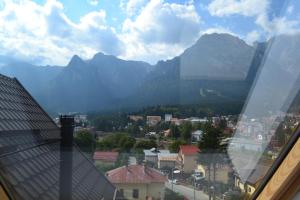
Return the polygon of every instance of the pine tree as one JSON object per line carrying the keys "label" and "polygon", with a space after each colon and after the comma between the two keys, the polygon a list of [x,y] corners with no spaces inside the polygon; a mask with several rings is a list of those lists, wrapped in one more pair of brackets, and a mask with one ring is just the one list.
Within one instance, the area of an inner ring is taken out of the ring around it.
{"label": "pine tree", "polygon": [[[220,128],[213,127],[210,121],[209,123],[204,124],[203,128],[203,132],[204,132],[201,139],[198,144],[200,151],[199,158],[199,162],[206,166],[207,166],[208,172],[208,187],[210,187],[211,185],[211,172],[213,172],[213,182],[212,187],[215,183],[216,173],[216,167],[218,164],[222,164],[224,161],[224,155],[225,146],[222,144],[223,134]],[[209,199],[211,199],[211,194],[209,194]]]}

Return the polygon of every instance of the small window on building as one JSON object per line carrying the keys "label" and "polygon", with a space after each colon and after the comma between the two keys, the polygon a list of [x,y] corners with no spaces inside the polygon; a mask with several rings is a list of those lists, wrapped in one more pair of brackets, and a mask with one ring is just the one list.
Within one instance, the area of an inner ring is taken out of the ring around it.
{"label": "small window on building", "polygon": [[137,198],[135,199],[139,198],[139,190],[137,189],[133,189],[133,198]]}
{"label": "small window on building", "polygon": [[252,188],[248,187],[248,192],[251,193],[251,189]]}

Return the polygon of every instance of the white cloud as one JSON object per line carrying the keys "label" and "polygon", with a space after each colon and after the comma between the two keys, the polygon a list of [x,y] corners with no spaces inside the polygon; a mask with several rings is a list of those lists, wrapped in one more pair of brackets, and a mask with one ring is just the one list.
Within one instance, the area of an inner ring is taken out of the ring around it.
{"label": "white cloud", "polygon": [[251,45],[254,43],[252,42],[258,41],[259,37],[260,39],[260,33],[256,30],[254,30],[250,32],[246,35],[245,40],[247,44]]}
{"label": "white cloud", "polygon": [[145,60],[152,62],[152,63],[158,59],[166,59],[177,55],[183,51],[187,47],[195,42],[199,38],[200,32],[201,18],[197,13],[193,4],[190,3],[184,4],[166,3],[161,0],[152,0],[143,8],[138,16],[134,19],[127,18],[123,24],[123,30],[122,38],[127,47],[126,53],[122,57],[134,59],[139,59],[148,58]]}
{"label": "white cloud", "polygon": [[95,53],[101,51],[108,54],[120,55],[122,44],[114,29],[108,26],[105,21],[106,15],[104,11],[91,12],[81,18],[79,23],[74,23],[64,14],[63,5],[59,2],[55,0],[49,0],[43,5],[39,5],[29,0],[21,0],[16,2],[10,1],[5,1],[5,6],[0,12],[0,54],[8,54],[41,64],[58,64],[65,65],[73,54],[77,54],[85,58],[91,57]]}
{"label": "white cloud", "polygon": [[94,6],[98,5],[99,1],[97,0],[88,0],[88,3],[93,6]]}
{"label": "white cloud", "polygon": [[299,22],[298,20],[294,20],[288,19],[284,16],[282,17],[275,17],[271,20],[265,15],[259,15],[256,20],[256,24],[257,24],[263,28],[263,30],[270,34],[269,35],[269,36],[281,34],[295,34],[299,32],[300,31],[299,26]]}
{"label": "white cloud", "polygon": [[292,14],[294,10],[294,6],[290,5],[289,7],[288,5],[287,12],[288,14]]}
{"label": "white cloud", "polygon": [[[241,15],[249,17],[255,17],[255,23],[263,29],[268,37],[278,34],[293,34],[300,31],[299,24],[298,20],[287,19],[285,16],[278,17],[274,17],[269,10],[270,4],[270,0],[213,0],[208,6],[208,10],[212,16],[216,16],[221,17],[233,15]],[[288,6],[287,13],[293,12],[293,8]],[[255,35],[252,33],[252,37]]]}
{"label": "white cloud", "polygon": [[228,16],[234,14],[238,14],[246,16],[256,16],[266,12],[266,10],[269,4],[267,0],[220,0],[215,0],[208,5],[208,9],[211,15],[216,16],[222,17],[223,16]]}
{"label": "white cloud", "polygon": [[[101,10],[88,13],[80,18],[78,23],[73,22],[65,13],[63,4],[56,0],[47,0],[45,4],[41,5],[29,0],[17,0],[15,1],[5,1],[5,6],[0,12],[0,54],[13,56],[19,58],[38,64],[48,64],[63,65],[67,64],[72,55],[76,54],[84,58],[89,58],[99,51],[109,54],[115,55],[127,59],[135,59],[148,61],[153,63],[160,59],[172,58],[194,43],[200,37],[200,30],[201,20],[195,9],[192,1],[184,4],[166,3],[162,0],[153,0],[140,8],[140,13],[135,16],[130,16],[123,22],[122,29],[118,32],[113,28],[107,25],[105,11]],[[130,1],[128,5],[134,5],[134,3]]]}
{"label": "white cloud", "polygon": [[146,3],[150,1],[148,0],[121,0],[120,5],[120,6],[127,15],[132,16],[139,12]]}
{"label": "white cloud", "polygon": [[209,28],[203,31],[201,31],[201,34],[205,34],[220,33],[225,33],[230,34],[235,36],[239,36],[227,28],[219,26],[217,27]]}

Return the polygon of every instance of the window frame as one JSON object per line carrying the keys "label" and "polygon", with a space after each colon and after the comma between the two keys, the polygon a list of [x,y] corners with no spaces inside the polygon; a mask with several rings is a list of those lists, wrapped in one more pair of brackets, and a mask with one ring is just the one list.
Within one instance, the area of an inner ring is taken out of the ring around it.
{"label": "window frame", "polygon": [[[256,189],[251,197],[251,199],[263,199],[262,195],[263,195],[268,192],[266,190],[268,185],[273,183],[272,182],[272,177],[277,174],[275,173],[280,173],[280,166],[289,161],[285,160],[285,159],[295,150],[297,143],[299,147],[300,141],[300,125],[298,125],[297,129],[291,137],[288,142],[283,148],[278,157],[272,165],[262,180],[261,184]],[[300,188],[300,185],[298,189],[297,186],[292,186],[291,182],[292,183],[300,182],[299,180],[292,180],[287,178],[289,177],[285,177],[288,179],[284,180],[290,184],[284,184],[277,190],[280,190],[279,196],[278,194],[277,197],[275,193],[271,194],[272,196],[273,197],[269,199],[280,199],[283,197],[287,198],[288,197],[284,195],[288,195],[291,197],[297,193],[297,192]],[[299,157],[298,163],[296,167],[296,172],[292,171],[290,171],[288,175],[292,173],[296,173],[296,174],[300,175],[300,159]],[[288,193],[285,191],[290,191],[289,194],[285,194]],[[279,192],[279,191],[276,191],[276,193]]]}

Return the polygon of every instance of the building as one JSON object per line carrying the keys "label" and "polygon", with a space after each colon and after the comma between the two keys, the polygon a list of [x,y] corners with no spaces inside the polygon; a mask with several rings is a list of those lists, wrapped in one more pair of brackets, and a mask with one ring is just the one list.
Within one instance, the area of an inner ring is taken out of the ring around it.
{"label": "building", "polygon": [[109,180],[114,184],[115,184],[118,189],[119,193],[123,195],[126,199],[131,200],[163,200],[165,192],[165,183],[167,179],[162,173],[152,168],[142,165],[130,165],[128,166],[124,166],[107,172],[106,174]]}
{"label": "building", "polygon": [[96,151],[93,156],[93,159],[96,166],[100,165],[103,166],[114,166],[116,161],[117,161],[119,154],[118,152],[108,152],[100,151]]}
{"label": "building", "polygon": [[208,119],[206,118],[199,118],[195,117],[191,117],[186,119],[185,120],[185,121],[189,121],[190,122],[194,125],[195,124],[204,123],[208,122]]}
{"label": "building", "polygon": [[168,154],[171,152],[168,150],[161,150],[154,148],[153,148],[149,150],[143,150],[145,157],[145,161],[149,163],[151,163],[154,165],[152,166],[157,166],[158,160],[158,154],[162,153],[163,154]]}
{"label": "building", "polygon": [[258,164],[254,170],[250,170],[252,171],[249,176],[247,180],[247,181],[244,182],[242,181],[237,173],[234,174],[235,187],[239,188],[242,192],[248,194],[248,195],[252,195],[255,191],[255,188],[257,188],[261,181],[263,179],[270,167],[271,166],[267,165]]}
{"label": "building", "polygon": [[158,168],[161,169],[170,169],[175,168],[178,155],[177,153],[162,153],[158,154]]}
{"label": "building", "polygon": [[199,151],[200,151],[198,147],[193,145],[181,145],[180,148],[178,155],[177,161],[177,165],[179,169],[185,173],[192,173],[196,168],[197,170],[197,163],[198,155]]}
{"label": "building", "polygon": [[203,134],[203,131],[199,130],[195,130],[197,131],[192,132],[192,140],[193,142],[197,142],[200,141],[201,138]]}
{"label": "building", "polygon": [[163,132],[164,137],[168,137],[172,136],[172,132],[171,129],[168,129],[164,131]]}
{"label": "building", "polygon": [[144,120],[144,117],[143,116],[135,115],[129,115],[129,119],[132,121],[136,121],[135,122]]}
{"label": "building", "polygon": [[[230,179],[229,175],[232,171],[231,167],[227,164],[217,164],[215,173],[214,175],[213,170],[212,168],[210,173],[211,180],[216,180],[216,182],[227,184],[228,184],[229,179]],[[194,171],[200,173],[204,176],[207,181],[209,180],[209,171],[207,166],[200,164],[198,164],[197,168],[198,169]]]}
{"label": "building", "polygon": [[176,125],[179,126],[184,122],[184,119],[172,118],[171,121],[171,123]]}
{"label": "building", "polygon": [[172,118],[172,114],[165,114],[165,122],[170,122]]}
{"label": "building", "polygon": [[147,116],[147,124],[150,126],[154,126],[158,124],[160,121],[161,123],[161,116]]}
{"label": "building", "polygon": [[79,200],[84,199],[115,199],[116,192],[116,188],[106,177],[101,174],[73,143],[73,132],[74,118],[67,116],[61,116],[60,120],[62,128],[60,129],[20,83],[17,79],[0,75],[0,194],[1,199],[12,199],[16,200],[33,199],[46,200],[67,199]]}
{"label": "building", "polygon": [[266,142],[261,140],[256,140],[240,137],[235,137],[230,140],[231,146],[233,148],[243,150],[247,150],[256,151],[260,152],[264,150],[264,146],[267,145],[263,142]]}
{"label": "building", "polygon": [[80,124],[86,124],[88,121],[88,116],[83,114],[78,114],[74,116],[74,119],[75,123]]}

